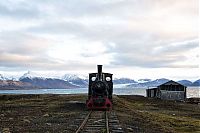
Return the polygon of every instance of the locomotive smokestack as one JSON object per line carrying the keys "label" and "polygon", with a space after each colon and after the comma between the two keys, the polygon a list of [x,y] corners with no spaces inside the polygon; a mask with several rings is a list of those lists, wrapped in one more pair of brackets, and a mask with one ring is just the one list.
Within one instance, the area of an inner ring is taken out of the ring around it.
{"label": "locomotive smokestack", "polygon": [[97,65],[98,71],[98,80],[101,80],[102,78],[102,65]]}

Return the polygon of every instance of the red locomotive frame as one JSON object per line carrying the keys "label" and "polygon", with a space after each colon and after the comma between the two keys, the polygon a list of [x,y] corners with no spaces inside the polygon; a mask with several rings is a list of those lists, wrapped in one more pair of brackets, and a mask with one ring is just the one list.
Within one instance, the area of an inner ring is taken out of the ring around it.
{"label": "red locomotive frame", "polygon": [[97,110],[111,110],[112,108],[112,103],[109,98],[105,97],[104,96],[105,102],[104,101],[103,105],[99,106],[97,106],[94,104],[94,100],[99,99],[96,97],[92,97],[87,101],[86,105],[89,110],[94,110],[92,109]]}

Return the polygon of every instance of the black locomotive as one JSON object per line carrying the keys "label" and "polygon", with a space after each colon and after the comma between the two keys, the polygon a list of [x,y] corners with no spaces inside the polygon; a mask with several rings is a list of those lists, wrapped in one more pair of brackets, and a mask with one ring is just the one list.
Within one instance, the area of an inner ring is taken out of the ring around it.
{"label": "black locomotive", "polygon": [[103,73],[102,70],[102,65],[97,65],[98,71],[98,73],[90,73],[89,76],[89,83],[88,96],[88,100],[86,102],[87,108],[90,109],[99,109],[99,110],[103,109],[110,110],[112,107],[112,98],[113,88],[112,75],[114,74],[108,73]]}

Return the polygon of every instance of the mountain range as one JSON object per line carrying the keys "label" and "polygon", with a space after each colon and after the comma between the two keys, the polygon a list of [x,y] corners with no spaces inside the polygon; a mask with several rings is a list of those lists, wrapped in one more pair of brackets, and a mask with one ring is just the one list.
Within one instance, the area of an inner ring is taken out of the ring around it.
{"label": "mountain range", "polygon": [[[45,77],[39,75],[35,73],[28,71],[28,72],[22,75],[22,76],[18,78],[14,78],[4,77],[1,73],[0,76],[0,89],[42,89],[40,88],[57,89],[61,88],[63,89],[80,88],[84,88],[88,86],[88,77],[83,75],[70,74],[66,74],[60,77],[53,78]],[[166,82],[170,80],[168,79],[163,78],[154,80],[150,79],[142,79],[136,80],[128,78],[114,78],[113,81],[114,85],[120,85],[125,84],[124,88],[125,87],[154,87]],[[184,80],[176,81],[179,83],[186,86],[200,86],[200,79],[199,79],[194,82],[192,82],[188,80]]]}

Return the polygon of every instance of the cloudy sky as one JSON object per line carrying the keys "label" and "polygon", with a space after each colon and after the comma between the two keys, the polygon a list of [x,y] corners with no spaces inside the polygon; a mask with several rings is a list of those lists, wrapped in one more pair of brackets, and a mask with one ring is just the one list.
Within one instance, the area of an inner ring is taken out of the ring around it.
{"label": "cloudy sky", "polygon": [[43,73],[55,73],[63,74],[67,72],[71,72],[87,74],[96,70],[96,64],[104,64],[104,72],[111,72],[116,75],[121,77],[125,76],[135,78],[159,78],[161,77],[173,79],[187,79],[194,80],[199,78],[199,39],[198,35],[199,31],[198,21],[199,17],[199,5],[198,0],[1,0],[0,5],[0,73],[22,73],[28,70]]}

